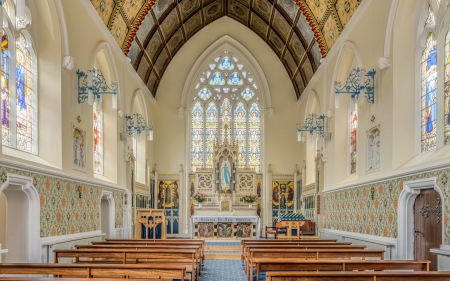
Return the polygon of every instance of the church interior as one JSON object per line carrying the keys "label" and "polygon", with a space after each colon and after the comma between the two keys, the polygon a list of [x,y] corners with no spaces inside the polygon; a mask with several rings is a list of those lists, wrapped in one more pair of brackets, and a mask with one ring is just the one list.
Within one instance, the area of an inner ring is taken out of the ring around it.
{"label": "church interior", "polygon": [[450,0],[0,0],[1,54],[0,236],[0,280],[87,280],[124,278],[172,280],[287,280],[450,280]]}

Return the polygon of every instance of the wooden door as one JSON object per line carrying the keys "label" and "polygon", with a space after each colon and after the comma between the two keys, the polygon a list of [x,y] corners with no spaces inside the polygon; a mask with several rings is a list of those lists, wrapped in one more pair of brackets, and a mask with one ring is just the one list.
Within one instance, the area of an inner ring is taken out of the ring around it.
{"label": "wooden door", "polygon": [[442,242],[442,205],[439,193],[433,189],[425,189],[417,197],[414,204],[414,227],[415,235],[414,256],[416,260],[431,260],[430,270],[437,270],[437,254],[429,252],[431,248],[439,248]]}

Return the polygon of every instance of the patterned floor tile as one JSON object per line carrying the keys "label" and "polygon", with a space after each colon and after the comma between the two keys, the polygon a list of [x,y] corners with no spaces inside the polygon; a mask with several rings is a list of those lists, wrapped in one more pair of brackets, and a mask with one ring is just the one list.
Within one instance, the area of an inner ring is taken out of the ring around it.
{"label": "patterned floor tile", "polygon": [[205,260],[203,270],[201,275],[198,281],[243,281],[247,280],[246,276],[243,269],[242,264],[240,260]]}

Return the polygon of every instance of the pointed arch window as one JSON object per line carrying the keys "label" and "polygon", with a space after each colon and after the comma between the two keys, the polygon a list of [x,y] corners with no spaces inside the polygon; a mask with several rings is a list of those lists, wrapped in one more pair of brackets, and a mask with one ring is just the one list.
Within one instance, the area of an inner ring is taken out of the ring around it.
{"label": "pointed arch window", "polygon": [[191,162],[192,168],[212,168],[213,162],[213,149],[215,144],[237,144],[238,158],[238,168],[252,167],[259,172],[261,159],[261,111],[257,84],[252,73],[241,59],[227,51],[225,51],[207,63],[205,69],[198,78],[194,91],[191,110]]}
{"label": "pointed arch window", "polygon": [[358,114],[358,110],[357,103],[354,103],[354,107],[352,112],[351,110],[350,119],[350,174],[354,174],[356,173],[357,161],[357,128]]}
{"label": "pointed arch window", "polygon": [[95,100],[93,106],[93,133],[94,137],[93,140],[94,144],[93,148],[94,152],[94,173],[99,175],[103,175],[103,114],[101,106],[101,98]]}
{"label": "pointed arch window", "polygon": [[436,41],[433,34],[431,32],[426,39],[426,46],[422,54],[421,67],[421,152],[427,152],[436,149],[436,104],[437,82],[437,48]]}
{"label": "pointed arch window", "polygon": [[10,75],[9,70],[10,66],[9,63],[10,59],[9,42],[8,36],[4,30],[2,30],[1,47],[1,105],[2,127],[2,144],[9,146],[11,145],[10,126],[10,102],[9,83]]}
{"label": "pointed arch window", "polygon": [[445,79],[444,86],[444,95],[445,99],[444,106],[445,113],[444,118],[445,129],[444,130],[444,137],[445,145],[450,144],[450,28],[446,35],[445,41],[444,56],[444,81]]}

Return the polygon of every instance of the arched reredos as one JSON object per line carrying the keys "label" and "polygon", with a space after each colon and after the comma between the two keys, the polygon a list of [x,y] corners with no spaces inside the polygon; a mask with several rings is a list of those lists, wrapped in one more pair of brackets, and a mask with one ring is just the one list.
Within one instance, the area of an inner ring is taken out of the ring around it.
{"label": "arched reredos", "polygon": [[357,67],[364,68],[360,54],[356,46],[353,42],[349,41],[345,41],[342,45],[336,62],[332,80],[330,92],[330,108],[333,108],[335,105],[335,88],[334,81],[338,81],[345,82],[350,71],[352,67],[356,64]]}
{"label": "arched reredos", "polygon": [[135,102],[137,101],[141,107],[142,110],[145,117],[145,120],[148,120],[149,117],[148,114],[147,106],[145,100],[143,92],[141,89],[137,89],[133,94],[131,101],[129,113],[132,114],[138,110],[135,107]]}
{"label": "arched reredos", "polygon": [[[119,81],[119,78],[116,65],[114,59],[111,49],[109,45],[106,41],[101,41],[101,42],[97,44],[92,55],[90,62],[90,69],[94,69],[95,64],[97,56],[100,52],[102,52],[106,58],[111,81]],[[119,82],[119,86],[116,92],[117,92],[118,108],[123,108],[122,105],[122,100],[120,92],[120,88],[121,86]]]}
{"label": "arched reredos", "polygon": [[206,49],[199,57],[194,64],[189,73],[183,88],[181,103],[181,108],[185,109],[190,107],[192,91],[196,82],[194,79],[205,69],[209,61],[217,54],[225,50],[228,50],[239,55],[246,65],[253,73],[257,84],[262,86],[258,90],[261,95],[262,109],[271,109],[271,100],[269,88],[264,72],[258,62],[246,47],[233,38],[227,35],[225,35],[217,40]]}

